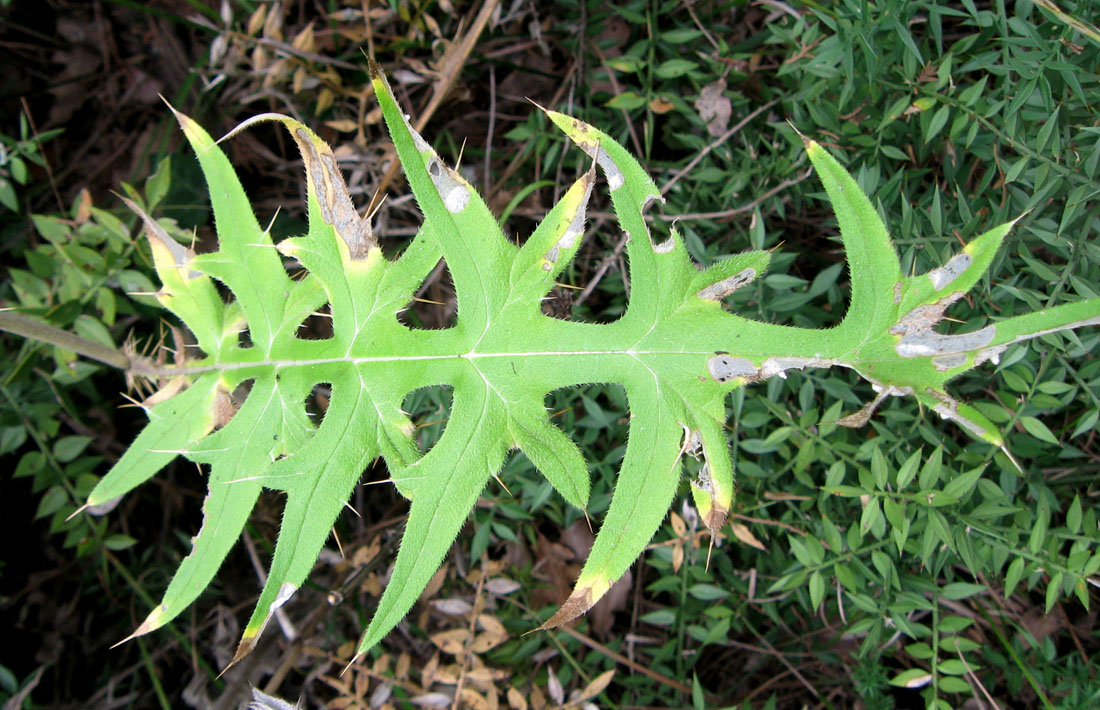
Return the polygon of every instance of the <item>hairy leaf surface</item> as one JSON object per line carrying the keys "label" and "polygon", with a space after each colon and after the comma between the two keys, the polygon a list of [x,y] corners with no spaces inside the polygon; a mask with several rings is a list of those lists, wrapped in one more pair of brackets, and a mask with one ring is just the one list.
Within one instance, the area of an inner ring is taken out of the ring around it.
{"label": "hairy leaf surface", "polygon": [[[860,426],[884,397],[910,395],[979,439],[1003,447],[1003,438],[981,413],[946,394],[947,381],[998,356],[1010,344],[1062,329],[1100,323],[1100,299],[1084,300],[992,324],[968,334],[945,335],[934,330],[949,305],[963,296],[986,270],[1012,225],[997,226],[927,275],[904,276],[883,222],[850,175],[817,142],[805,146],[836,213],[850,269],[852,301],[841,324],[829,330],[809,330],[758,322],[724,311],[722,299],[766,270],[769,252],[746,252],[699,270],[675,230],[666,242],[653,243],[642,212],[660,193],[632,156],[600,130],[552,110],[546,115],[594,161],[520,247],[509,241],[477,191],[413,130],[375,66],[373,84],[401,163],[424,218],[423,227],[397,260],[384,258],[368,222],[356,213],[331,149],[307,127],[286,116],[267,114],[246,122],[278,121],[291,133],[306,163],[309,233],[275,244],[259,225],[229,161],[206,132],[184,115],[176,114],[210,187],[219,240],[216,252],[197,255],[175,243],[143,214],[162,286],[158,297],[195,335],[193,357],[164,370],[165,390],[147,403],[150,424],[87,500],[92,507],[127,493],[179,454],[210,468],[202,529],[163,598],[135,634],[157,629],[185,608],[210,583],[264,487],[285,493],[285,510],[270,572],[236,656],[249,652],[270,616],[300,588],[365,467],[382,456],[398,491],[410,501],[408,521],[392,576],[359,647],[362,653],[380,640],[405,615],[438,567],[489,478],[500,470],[509,450],[520,449],[570,504],[584,507],[589,491],[588,469],[576,444],[550,420],[543,403],[548,391],[588,383],[617,383],[625,389],[631,410],[630,433],[614,496],[572,595],[546,626],[562,624],[589,609],[632,564],[661,524],[678,487],[686,454],[706,460],[691,490],[703,521],[715,533],[722,527],[733,501],[734,475],[725,432],[725,397],[734,389],[799,368],[845,366],[872,382],[879,397],[841,423]],[[548,318],[539,306],[580,245],[598,169],[604,176],[626,241],[631,289],[627,312],[613,324],[591,324]],[[457,323],[447,330],[410,329],[396,317],[442,257],[452,273],[457,296]],[[453,412],[439,442],[421,454],[402,404],[408,392],[434,384],[453,387]],[[334,335],[326,340],[302,340],[297,334],[307,316],[328,304]],[[306,415],[306,398],[321,384],[331,389],[330,404],[319,424]],[[295,261],[308,275],[291,280],[284,259]],[[229,303],[219,297],[215,279],[233,294]]]}

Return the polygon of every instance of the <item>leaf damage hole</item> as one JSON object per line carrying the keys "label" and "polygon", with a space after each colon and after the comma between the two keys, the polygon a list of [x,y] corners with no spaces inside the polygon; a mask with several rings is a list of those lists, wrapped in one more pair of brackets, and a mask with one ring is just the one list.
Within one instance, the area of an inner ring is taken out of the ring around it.
{"label": "leaf damage hole", "polygon": [[316,426],[320,426],[328,409],[332,394],[332,384],[326,382],[315,384],[310,393],[306,398],[305,405],[306,413]]}
{"label": "leaf damage hole", "polygon": [[414,424],[417,430],[417,439],[420,450],[426,454],[438,441],[446,427],[451,414],[453,395],[453,386],[440,384],[424,387],[408,393],[403,400],[402,409]]}
{"label": "leaf damage hole", "polygon": [[327,304],[308,316],[299,327],[296,333],[296,337],[301,340],[328,340],[334,336],[331,309],[331,304]]}
{"label": "leaf damage hole", "polygon": [[408,305],[397,314],[398,321],[409,328],[424,330],[439,330],[453,328],[457,323],[457,297],[450,270],[444,260],[440,260],[435,268],[424,281]]}

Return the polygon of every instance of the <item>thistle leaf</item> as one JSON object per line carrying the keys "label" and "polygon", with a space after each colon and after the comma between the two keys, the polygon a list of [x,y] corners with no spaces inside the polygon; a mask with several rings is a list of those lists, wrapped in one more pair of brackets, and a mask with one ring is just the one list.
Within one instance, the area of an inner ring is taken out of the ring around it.
{"label": "thistle leaf", "polygon": [[[142,214],[162,285],[158,300],[191,330],[199,347],[171,366],[138,375],[161,378],[162,390],[145,403],[151,422],[88,498],[91,506],[114,499],[146,480],[179,454],[209,468],[209,488],[201,530],[162,599],[134,634],[147,633],[173,619],[211,582],[264,487],[285,495],[282,524],[267,580],[238,648],[237,660],[251,649],[272,613],[299,590],[365,467],[381,456],[397,491],[411,501],[408,521],[392,575],[358,649],[362,653],[381,640],[408,612],[439,566],[485,486],[513,448],[525,454],[569,504],[583,508],[589,496],[588,466],[571,438],[552,423],[543,402],[550,391],[596,382],[622,385],[631,408],[629,438],[615,493],[573,594],[545,626],[564,624],[590,608],[642,553],[666,514],[680,483],[685,456],[703,460],[690,489],[704,525],[717,535],[734,504],[734,472],[725,430],[725,396],[737,388],[797,369],[838,366],[851,367],[875,386],[879,396],[841,424],[863,425],[886,396],[910,395],[979,440],[1004,445],[989,419],[947,393],[949,379],[993,359],[1013,343],[1070,328],[1100,324],[1100,298],[1072,302],[956,335],[935,331],[946,310],[981,278],[1013,225],[997,226],[928,274],[904,277],[885,225],[851,176],[823,147],[807,139],[806,148],[835,210],[852,282],[851,304],[838,328],[813,330],[757,322],[728,312],[721,301],[767,269],[769,252],[747,251],[700,270],[675,229],[664,243],[653,244],[643,214],[660,193],[633,156],[600,130],[552,110],[546,116],[594,161],[519,248],[508,240],[479,194],[412,129],[376,64],[371,67],[373,85],[408,182],[424,216],[423,226],[396,261],[383,256],[368,219],[357,214],[331,148],[306,126],[284,115],[264,114],[246,122],[277,121],[289,131],[306,164],[308,232],[277,244],[261,229],[235,173],[218,145],[188,117],[175,114],[195,152],[211,192],[219,247],[200,256],[172,241],[154,220]],[[580,247],[597,170],[604,175],[626,242],[631,290],[625,315],[613,324],[591,324],[546,317],[539,305]],[[453,275],[459,311],[453,328],[428,331],[407,327],[397,317],[442,258]],[[402,404],[410,392],[437,384],[453,387],[453,411],[437,444],[423,455]],[[334,334],[324,341],[298,338],[304,319],[327,304]],[[329,395],[328,407],[315,422],[305,402],[319,386]],[[291,280],[283,259],[295,260],[307,275]],[[231,292],[224,303],[214,280]]]}

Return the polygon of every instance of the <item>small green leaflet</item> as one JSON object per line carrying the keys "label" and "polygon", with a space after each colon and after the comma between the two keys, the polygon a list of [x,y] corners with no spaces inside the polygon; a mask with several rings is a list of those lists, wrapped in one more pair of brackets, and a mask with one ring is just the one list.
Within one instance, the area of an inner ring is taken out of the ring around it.
{"label": "small green leaflet", "polygon": [[[1083,300],[998,322],[968,334],[942,335],[933,328],[988,268],[1012,224],[991,229],[937,269],[919,276],[904,276],[884,224],[850,175],[815,141],[804,143],[838,218],[852,281],[852,302],[840,326],[824,331],[754,322],[726,311],[721,299],[761,275],[771,254],[752,250],[699,270],[675,230],[666,242],[653,242],[642,212],[660,193],[633,157],[603,132],[568,116],[547,110],[549,119],[593,159],[593,167],[573,184],[521,247],[509,241],[477,191],[412,129],[377,66],[372,64],[373,83],[390,133],[425,223],[398,259],[384,258],[368,221],[357,214],[331,149],[308,128],[287,116],[266,114],[246,122],[278,121],[290,132],[306,162],[309,232],[276,244],[258,222],[231,165],[208,134],[184,114],[175,114],[200,163],[211,193],[219,241],[217,251],[198,255],[173,242],[149,216],[142,214],[162,285],[157,299],[190,329],[198,346],[190,359],[140,375],[158,375],[162,390],[145,403],[151,422],[88,498],[88,506],[102,506],[148,479],[177,455],[209,466],[209,483],[202,528],[164,596],[133,635],[154,631],[187,607],[210,582],[236,539],[263,487],[285,493],[285,510],[270,572],[234,659],[247,655],[273,612],[299,590],[366,466],[384,458],[397,491],[410,500],[408,522],[392,576],[358,649],[365,653],[404,617],[440,564],[489,478],[499,472],[510,449],[520,449],[569,503],[583,508],[590,492],[587,466],[576,444],[550,420],[543,399],[551,391],[595,381],[623,386],[632,410],[629,440],[612,502],[572,596],[544,626],[558,626],[587,611],[632,564],[656,532],[678,488],[685,455],[704,461],[691,490],[702,520],[713,533],[721,530],[733,501],[734,475],[724,427],[726,396],[736,388],[807,367],[848,366],[873,383],[877,398],[841,423],[861,426],[886,396],[912,396],[981,441],[1004,447],[1001,436],[983,414],[946,394],[947,381],[997,356],[1010,345],[1046,333],[1100,323],[1100,299]],[[545,317],[539,305],[580,247],[597,169],[602,172],[627,241],[631,293],[627,313],[613,324],[590,324]],[[459,313],[454,328],[430,332],[406,327],[397,317],[441,258],[454,279]],[[423,455],[401,405],[409,391],[438,384],[453,387],[452,415],[437,445]],[[327,304],[335,333],[327,340],[302,340],[296,335],[305,318]],[[330,404],[319,426],[306,415],[305,398],[322,382],[332,389]],[[297,260],[308,276],[289,279],[283,259]],[[243,387],[249,392],[239,408],[229,395]],[[234,295],[223,302],[214,280]]]}

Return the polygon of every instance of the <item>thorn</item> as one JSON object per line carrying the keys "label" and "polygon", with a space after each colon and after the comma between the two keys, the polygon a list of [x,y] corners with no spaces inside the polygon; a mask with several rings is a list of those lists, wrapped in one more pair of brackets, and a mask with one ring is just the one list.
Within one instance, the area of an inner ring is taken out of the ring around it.
{"label": "thorn", "polygon": [[464,137],[462,142],[458,156],[455,163],[454,169],[457,173],[461,165],[461,161],[463,156],[466,143],[466,137]]}
{"label": "thorn", "polygon": [[500,486],[507,492],[510,497],[515,497],[513,493],[508,488],[500,478],[498,474],[494,473],[493,477]]}
{"label": "thorn", "polygon": [[148,408],[141,402],[135,399],[126,393],[121,393],[120,395],[131,403],[128,405],[122,405],[128,407],[136,407],[140,408],[145,411],[148,411]]}
{"label": "thorn", "polygon": [[[351,505],[349,501],[345,501],[344,506],[359,518],[362,517],[355,508]],[[333,532],[334,536],[337,534],[334,527]],[[337,537],[337,543],[339,547],[339,541]]]}
{"label": "thorn", "polygon": [[160,626],[154,618],[162,608],[158,606],[153,611],[131,634],[109,647],[111,649],[117,648],[121,645],[138,637],[146,634]]}
{"label": "thorn", "polygon": [[999,447],[1001,450],[1021,475],[1025,473],[1023,469],[1019,463],[1014,457],[1008,449],[1006,444],[1003,444]]}
{"label": "thorn", "polygon": [[[278,205],[268,225],[263,232],[270,233],[271,230],[279,214],[282,205]],[[264,246],[270,246],[274,247],[274,245],[261,245]]]}
{"label": "thorn", "polygon": [[68,522],[80,513],[87,509],[92,504],[86,502],[86,503],[78,508],[64,520]]}
{"label": "thorn", "polygon": [[109,645],[109,649],[112,650],[118,647],[127,642],[132,640],[138,636],[137,631],[135,631],[128,636],[121,640],[110,646]]}
{"label": "thorn", "polygon": [[361,651],[356,653],[345,667],[339,672],[342,677],[353,665],[357,665],[362,658],[365,654],[365,652]]}
{"label": "thorn", "polygon": [[372,220],[379,211],[388,198],[388,193],[381,196],[381,198],[378,197],[379,193],[377,189],[372,196],[367,213],[363,219],[368,220]]}
{"label": "thorn", "polygon": [[[347,560],[346,556],[336,530],[335,525],[332,528],[332,534],[338,548],[339,553],[342,559]],[[346,503],[344,504],[351,509],[351,506]],[[352,508],[352,509],[354,513],[354,509]]]}
{"label": "thorn", "polygon": [[590,533],[594,533],[592,525],[591,520],[586,510],[582,510]]}
{"label": "thorn", "polygon": [[787,123],[794,132],[799,136],[802,141],[804,146],[808,147],[812,140],[802,133],[794,124],[790,119],[787,119]]}
{"label": "thorn", "polygon": [[710,537],[708,548],[707,556],[705,564],[705,572],[709,572],[709,566],[711,559],[712,553],[714,546],[715,535],[712,533]]}

